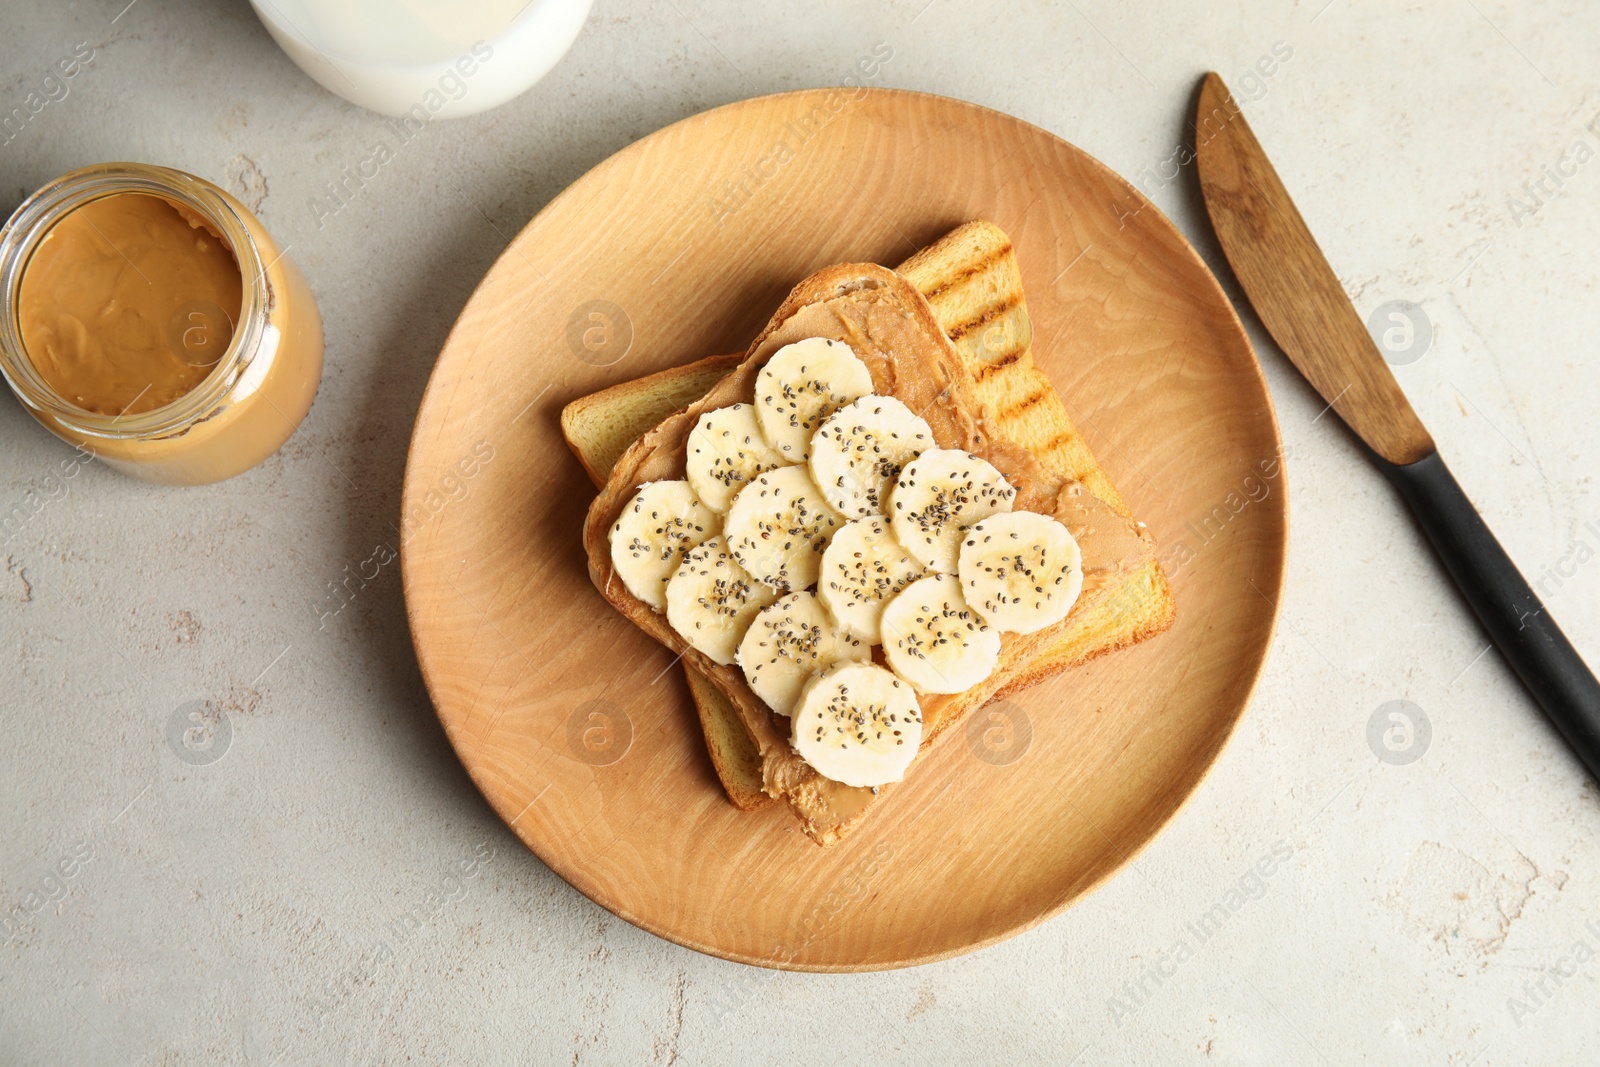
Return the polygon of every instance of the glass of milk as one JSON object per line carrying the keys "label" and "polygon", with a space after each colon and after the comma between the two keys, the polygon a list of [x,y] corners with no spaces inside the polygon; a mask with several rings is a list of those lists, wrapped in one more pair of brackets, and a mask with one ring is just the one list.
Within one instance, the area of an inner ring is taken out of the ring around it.
{"label": "glass of milk", "polygon": [[258,16],[279,45],[307,74],[331,91],[360,106],[393,116],[461,117],[492,108],[527,90],[567,52],[583,25],[593,0],[250,0]]}

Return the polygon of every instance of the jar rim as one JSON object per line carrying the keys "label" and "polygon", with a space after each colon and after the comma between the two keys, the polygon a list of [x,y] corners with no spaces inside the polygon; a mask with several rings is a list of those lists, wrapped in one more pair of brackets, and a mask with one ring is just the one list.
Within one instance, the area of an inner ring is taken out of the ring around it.
{"label": "jar rim", "polygon": [[[254,359],[267,355],[260,351],[274,297],[257,244],[245,221],[216,186],[196,176],[170,168],[138,163],[101,163],[73,170],[52,180],[24,201],[0,230],[0,372],[25,404],[84,436],[119,440],[159,438],[181,433],[217,413]],[[106,415],[86,410],[61,395],[41,376],[27,352],[18,322],[20,285],[34,250],[51,228],[68,214],[93,201],[129,192],[156,196],[190,210],[216,229],[239,265],[243,284],[240,312],[229,347],[206,376],[188,392],[166,404],[135,414]]]}

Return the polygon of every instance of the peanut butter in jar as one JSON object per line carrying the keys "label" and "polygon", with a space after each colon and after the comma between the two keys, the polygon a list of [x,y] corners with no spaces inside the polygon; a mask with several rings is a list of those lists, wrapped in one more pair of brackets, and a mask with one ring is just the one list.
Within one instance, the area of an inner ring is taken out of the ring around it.
{"label": "peanut butter in jar", "polygon": [[18,209],[0,235],[0,369],[30,412],[49,430],[131,476],[168,484],[200,484],[233,476],[261,462],[287,440],[308,410],[321,376],[322,328],[314,298],[297,269],[247,208],[216,186],[183,172],[136,164],[105,164],[69,173],[39,191]]}

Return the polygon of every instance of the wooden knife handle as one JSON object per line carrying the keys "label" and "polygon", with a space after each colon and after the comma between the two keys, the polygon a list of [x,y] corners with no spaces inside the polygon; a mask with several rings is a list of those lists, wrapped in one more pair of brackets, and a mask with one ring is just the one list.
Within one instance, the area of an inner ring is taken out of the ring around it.
{"label": "wooden knife handle", "polygon": [[1418,461],[1400,466],[1373,455],[1381,470],[1404,497],[1456,583],[1495,644],[1560,733],[1596,778],[1600,780],[1600,684],[1501,546],[1436,451]]}

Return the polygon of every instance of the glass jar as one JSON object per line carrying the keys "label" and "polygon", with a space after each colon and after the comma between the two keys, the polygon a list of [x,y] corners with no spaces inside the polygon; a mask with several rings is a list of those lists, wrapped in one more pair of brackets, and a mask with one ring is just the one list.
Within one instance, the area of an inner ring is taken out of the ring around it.
{"label": "glass jar", "polygon": [[[0,371],[30,413],[51,432],[130,476],[162,484],[201,484],[222,480],[247,470],[271,455],[289,438],[308,411],[320,381],[323,350],[322,326],[314,296],[298,269],[249,210],[222,189],[193,175],[163,167],[131,163],[106,163],[75,170],[52,181],[24,202],[0,231]],[[44,379],[28,356],[19,319],[21,284],[34,251],[56,222],[91,201],[127,192],[157,196],[200,218],[228,246],[242,273],[242,303],[231,341],[210,372],[188,392],[159,407],[138,413],[107,415],[86,410],[65,399]]]}

